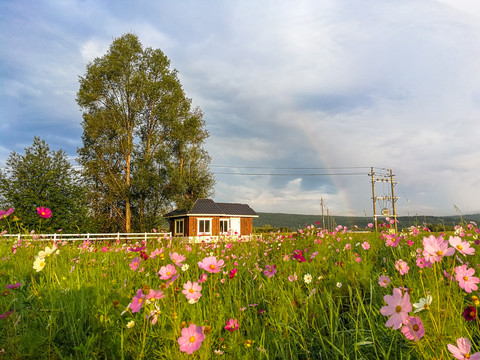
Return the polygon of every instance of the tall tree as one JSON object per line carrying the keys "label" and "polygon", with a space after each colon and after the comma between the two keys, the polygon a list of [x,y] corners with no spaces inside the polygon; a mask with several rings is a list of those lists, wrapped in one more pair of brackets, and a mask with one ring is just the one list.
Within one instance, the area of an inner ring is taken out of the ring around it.
{"label": "tall tree", "polygon": [[126,34],[114,40],[106,54],[88,64],[85,76],[81,77],[77,101],[83,112],[83,147],[78,150],[80,162],[84,169],[84,173],[96,193],[94,208],[98,216],[111,219],[121,219],[120,223],[109,225],[123,228],[127,232],[132,231],[132,217],[134,228],[142,229],[152,225],[170,203],[182,196],[183,187],[170,186],[172,165],[189,159],[179,160],[178,144],[181,143],[183,148],[194,147],[199,149],[196,163],[201,163],[205,171],[202,175],[209,180],[200,185],[201,191],[194,194],[209,194],[215,181],[208,169],[209,158],[202,146],[208,135],[202,113],[198,108],[192,109],[191,100],[187,98],[178,79],[176,70],[171,70],[169,60],[160,49],[143,48],[137,36],[132,34]]}
{"label": "tall tree", "polygon": [[52,212],[52,217],[46,220],[42,226],[42,230],[56,230],[73,231],[77,232],[81,229],[87,232],[87,206],[79,172],[74,169],[68,160],[66,154],[63,150],[53,151],[45,141],[35,136],[32,146],[25,149],[25,155],[12,152],[6,162],[6,169],[0,173],[0,193],[6,205],[13,207],[16,215],[20,220],[26,230],[33,230],[39,223],[39,217],[36,211],[37,207],[48,207]]}

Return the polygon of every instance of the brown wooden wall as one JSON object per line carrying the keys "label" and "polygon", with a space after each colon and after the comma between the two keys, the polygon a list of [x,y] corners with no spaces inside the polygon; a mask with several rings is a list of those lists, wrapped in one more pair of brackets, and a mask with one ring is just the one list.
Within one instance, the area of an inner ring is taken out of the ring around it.
{"label": "brown wooden wall", "polygon": [[[184,236],[198,236],[197,221],[197,217],[184,217]],[[253,232],[253,218],[240,217],[240,229],[241,235],[251,235]],[[219,235],[219,229],[220,219],[229,219],[229,217],[220,217],[212,217],[212,224],[211,222],[212,230],[212,236],[216,236]],[[170,220],[170,232],[174,235],[175,227],[175,220],[178,220],[182,218],[175,218]],[[208,216],[203,217],[208,219]]]}

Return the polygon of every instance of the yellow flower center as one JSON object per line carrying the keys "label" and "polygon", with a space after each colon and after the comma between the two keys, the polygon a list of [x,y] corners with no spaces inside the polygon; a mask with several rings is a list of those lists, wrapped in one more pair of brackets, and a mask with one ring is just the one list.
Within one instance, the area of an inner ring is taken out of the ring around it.
{"label": "yellow flower center", "polygon": [[166,274],[168,276],[172,273],[168,271]]}
{"label": "yellow flower center", "polygon": [[191,343],[194,343],[196,339],[195,336],[191,336],[189,339],[190,344]]}
{"label": "yellow flower center", "polygon": [[139,304],[143,302],[143,298],[139,298],[138,302]]}
{"label": "yellow flower center", "polygon": [[440,250],[438,251],[437,252],[438,257],[439,256],[443,256],[443,252]]}
{"label": "yellow flower center", "polygon": [[467,352],[464,356],[465,359],[469,359],[470,358],[470,354],[468,353]]}
{"label": "yellow flower center", "polygon": [[395,309],[396,312],[398,313],[402,311],[402,307],[399,305],[397,305]]}
{"label": "yellow flower center", "polygon": [[189,291],[190,293],[194,293],[194,289],[192,288],[190,288]]}
{"label": "yellow flower center", "polygon": [[215,265],[213,264],[211,264],[210,267],[210,269],[214,270],[215,269]]}
{"label": "yellow flower center", "polygon": [[414,324],[413,327],[412,327],[415,332],[419,330],[419,325],[418,324]]}
{"label": "yellow flower center", "polygon": [[463,247],[461,245],[457,245],[457,249],[462,250],[463,250]]}
{"label": "yellow flower center", "polygon": [[474,318],[476,314],[475,313],[474,311],[471,311],[469,315],[470,315],[470,317]]}
{"label": "yellow flower center", "polygon": [[463,279],[464,281],[468,281],[469,278],[466,276],[464,276]]}

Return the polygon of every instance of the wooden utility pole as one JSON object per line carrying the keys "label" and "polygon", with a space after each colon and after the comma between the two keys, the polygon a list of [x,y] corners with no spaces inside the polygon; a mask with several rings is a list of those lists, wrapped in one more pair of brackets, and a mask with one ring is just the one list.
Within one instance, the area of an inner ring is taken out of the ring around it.
{"label": "wooden utility pole", "polygon": [[397,215],[396,210],[395,203],[397,199],[394,194],[394,186],[393,173],[391,168],[390,170],[390,177],[391,189],[392,205],[393,215],[395,223],[395,232],[397,235],[398,231],[397,220]]}
{"label": "wooden utility pole", "polygon": [[373,167],[371,167],[371,173],[372,191],[373,209],[374,224],[375,228],[375,232],[377,232],[377,225],[376,206],[375,185],[375,179],[374,175],[375,175]]}

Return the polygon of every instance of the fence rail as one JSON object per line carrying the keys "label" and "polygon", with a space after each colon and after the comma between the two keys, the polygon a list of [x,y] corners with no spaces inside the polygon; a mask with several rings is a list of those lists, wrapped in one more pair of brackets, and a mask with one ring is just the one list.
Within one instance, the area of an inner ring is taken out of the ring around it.
{"label": "fence rail", "polygon": [[34,239],[38,241],[94,241],[123,240],[123,241],[130,240],[137,240],[135,241],[143,240],[165,238],[171,238],[172,233],[104,233],[70,234],[56,233],[54,234],[8,234],[0,235],[0,239],[10,239],[14,240],[27,239]]}

